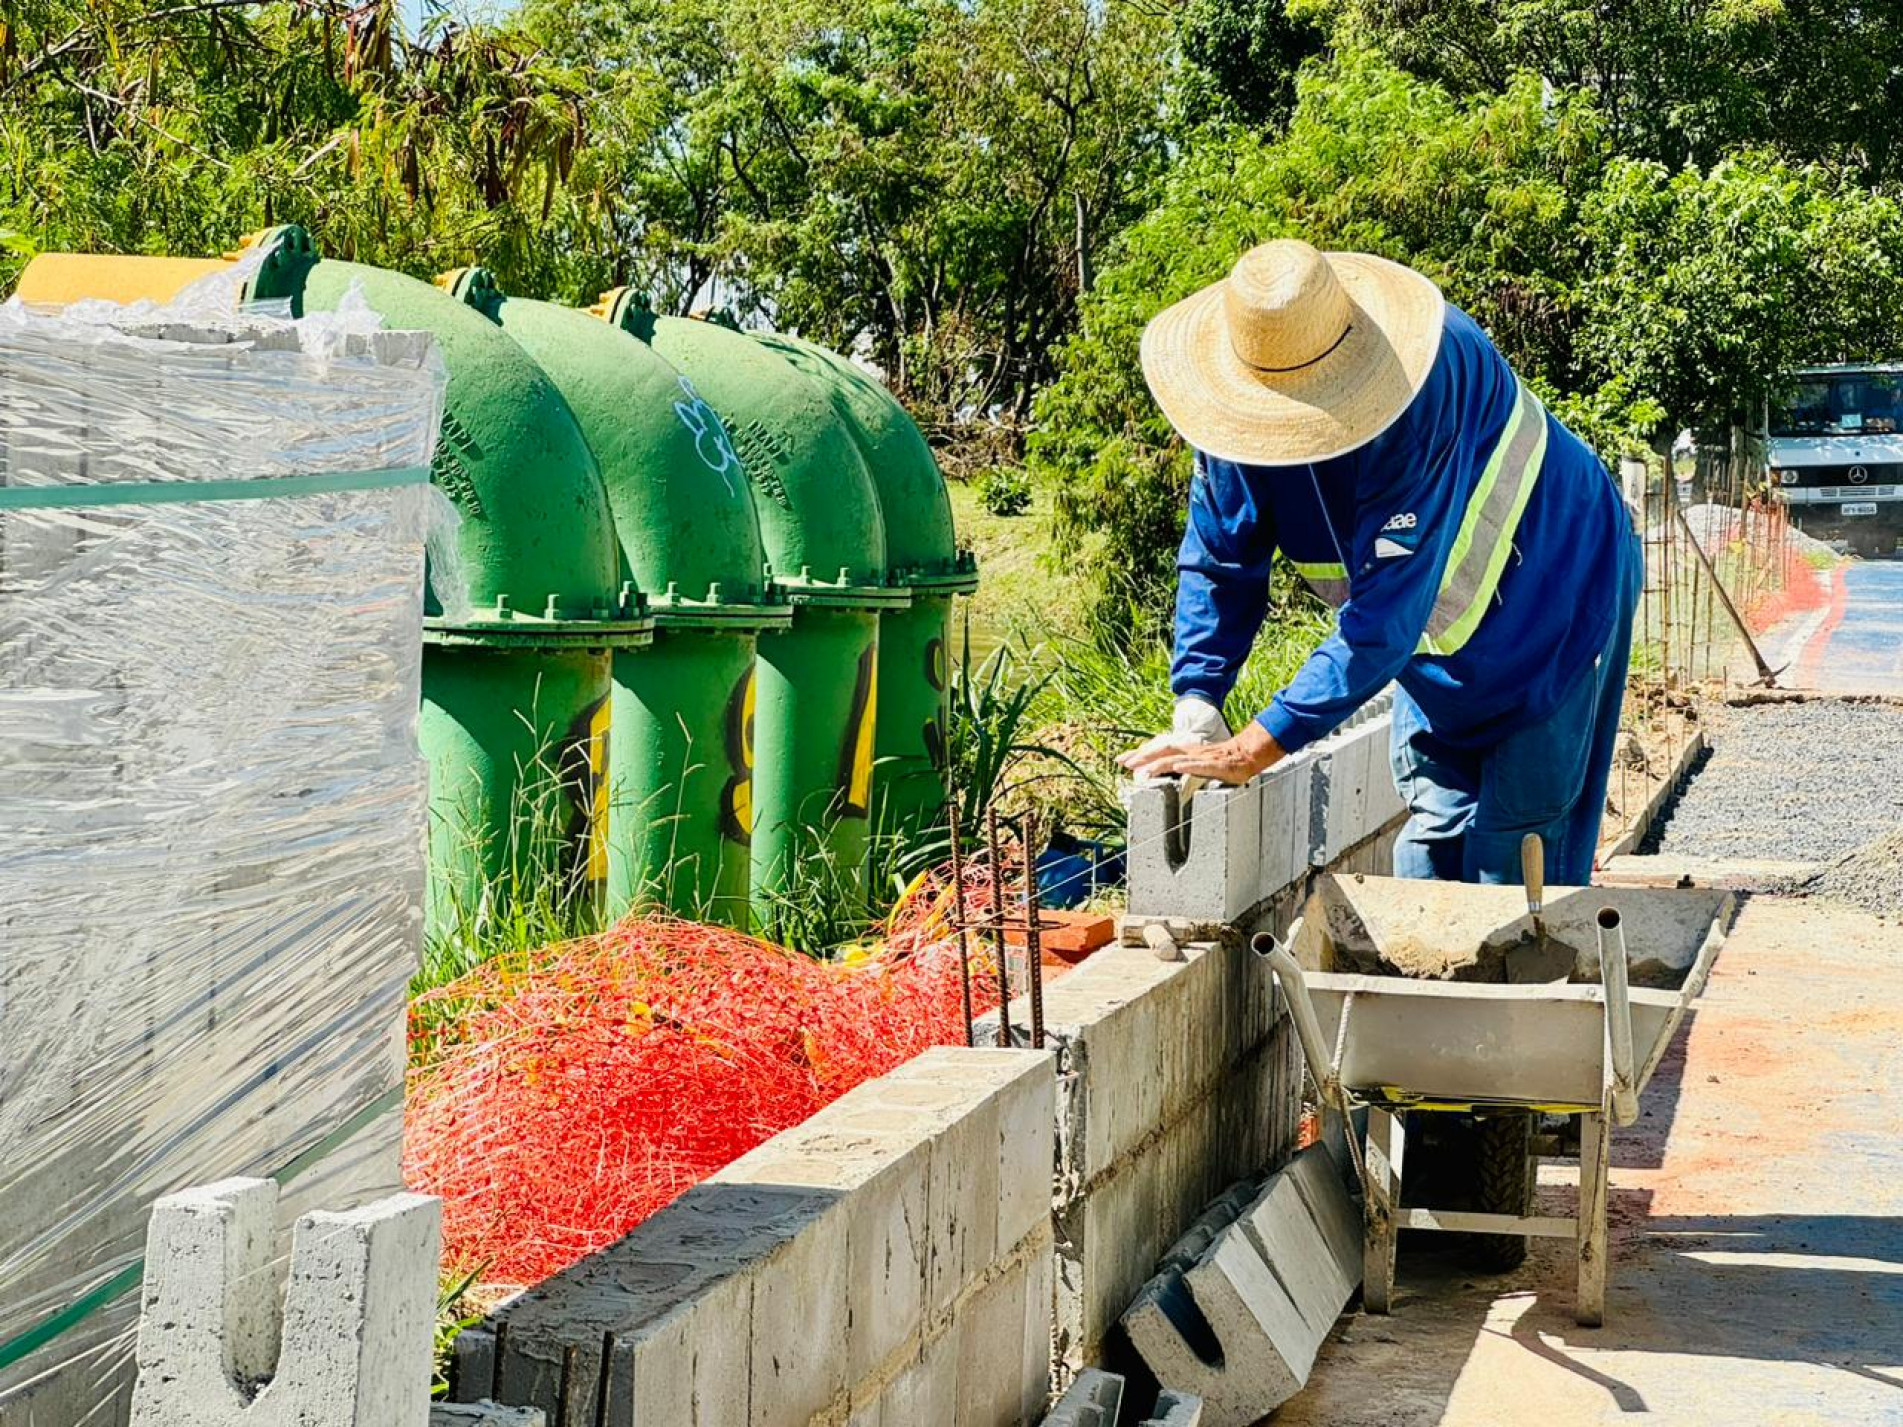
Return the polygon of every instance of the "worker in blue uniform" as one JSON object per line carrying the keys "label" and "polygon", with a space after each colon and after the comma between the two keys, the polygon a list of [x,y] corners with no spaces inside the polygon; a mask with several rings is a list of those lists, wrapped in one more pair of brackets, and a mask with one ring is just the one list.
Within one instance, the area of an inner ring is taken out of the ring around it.
{"label": "worker in blue uniform", "polygon": [[[1174,727],[1122,757],[1132,773],[1242,783],[1329,732],[1380,691],[1394,683],[1392,771],[1410,815],[1393,854],[1399,876],[1517,884],[1524,835],[1542,836],[1549,882],[1582,886],[1590,879],[1620,715],[1643,560],[1629,512],[1602,462],[1541,405],[1478,326],[1422,275],[1387,260],[1282,240],[1246,252],[1226,278],[1160,314],[1143,334],[1143,370],[1160,407],[1196,453],[1179,572],[1172,687],[1178,703]],[[1271,561],[1276,550],[1337,613],[1337,627],[1256,719],[1232,734],[1220,711],[1266,615]]]}

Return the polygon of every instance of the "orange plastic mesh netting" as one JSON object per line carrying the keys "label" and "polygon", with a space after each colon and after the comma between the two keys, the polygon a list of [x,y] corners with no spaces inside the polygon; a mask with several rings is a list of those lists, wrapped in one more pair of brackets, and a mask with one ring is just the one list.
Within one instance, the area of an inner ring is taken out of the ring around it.
{"label": "orange plastic mesh netting", "polygon": [[[948,877],[923,878],[903,900],[880,947],[856,962],[823,962],[724,928],[657,918],[634,918],[598,937],[491,963],[416,1000],[411,1011],[412,1066],[406,1109],[405,1178],[411,1188],[444,1197],[446,1260],[500,1282],[532,1283],[613,1242],[697,1182],[863,1081],[882,1074],[934,1044],[963,1044],[965,1033],[957,941],[951,929]],[[972,935],[973,1002],[980,1013],[997,1005],[995,965]],[[974,920],[989,908],[983,867],[967,878],[967,915]]]}

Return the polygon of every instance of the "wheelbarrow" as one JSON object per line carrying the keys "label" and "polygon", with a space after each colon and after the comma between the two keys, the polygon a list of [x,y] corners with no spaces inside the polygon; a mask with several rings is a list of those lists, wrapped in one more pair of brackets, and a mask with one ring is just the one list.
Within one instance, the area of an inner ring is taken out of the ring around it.
{"label": "wheelbarrow", "polygon": [[[1637,1119],[1639,1097],[1708,975],[1732,913],[1732,897],[1707,889],[1558,888],[1548,898],[1538,886],[1536,855],[1528,890],[1337,875],[1323,878],[1284,943],[1266,935],[1255,938],[1290,1007],[1305,1061],[1325,1107],[1337,1113],[1364,1197],[1364,1309],[1389,1312],[1400,1229],[1483,1235],[1475,1243],[1514,1246],[1523,1258],[1527,1236],[1572,1238],[1577,1254],[1576,1321],[1590,1327],[1603,1322],[1607,1268],[1609,1131]],[[1472,1117],[1478,1148],[1481,1209],[1439,1209],[1402,1202],[1409,1116],[1452,1112]],[[1554,1156],[1561,1140],[1532,1133],[1541,1115],[1577,1116],[1580,1186],[1576,1216],[1558,1217],[1533,1213],[1538,1158]],[[1356,1105],[1366,1107],[1365,1138],[1354,1130]]]}

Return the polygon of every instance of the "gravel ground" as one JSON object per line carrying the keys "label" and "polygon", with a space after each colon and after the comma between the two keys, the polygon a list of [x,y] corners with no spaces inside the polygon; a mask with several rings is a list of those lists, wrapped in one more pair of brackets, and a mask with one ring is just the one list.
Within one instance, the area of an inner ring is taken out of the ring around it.
{"label": "gravel ground", "polygon": [[1883,917],[1903,916],[1903,829],[1898,829],[1869,842],[1814,877],[1779,890],[1789,893],[1850,905]]}
{"label": "gravel ground", "polygon": [[[1659,852],[1687,856],[1835,863],[1876,839],[1903,832],[1903,707],[1819,699],[1796,703],[1714,710],[1707,723],[1715,751],[1689,784],[1656,840]],[[1893,838],[1847,880],[1903,880],[1898,838]]]}

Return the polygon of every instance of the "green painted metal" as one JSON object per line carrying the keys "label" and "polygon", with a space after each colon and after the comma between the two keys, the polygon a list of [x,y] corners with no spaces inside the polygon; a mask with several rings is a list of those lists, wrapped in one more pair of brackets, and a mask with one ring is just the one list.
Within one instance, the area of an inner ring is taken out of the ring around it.
{"label": "green painted metal", "polygon": [[873,794],[873,732],[877,706],[877,649],[880,613],[909,604],[910,593],[888,582],[884,525],[875,488],[855,439],[824,391],[780,356],[740,333],[713,323],[654,316],[631,293],[605,296],[600,315],[649,343],[690,380],[719,414],[742,460],[751,484],[774,587],[795,606],[790,629],[761,635],[754,715],[753,842],[752,888],[756,914],[767,917],[796,857],[823,851],[847,878],[863,879]]}
{"label": "green painted metal", "polygon": [[748,726],[758,634],[790,624],[790,605],[767,602],[763,546],[744,472],[719,419],[688,380],[645,343],[583,311],[503,295],[483,269],[467,269],[441,280],[450,292],[495,321],[548,373],[569,404],[598,462],[611,509],[624,584],[646,591],[657,633],[652,647],[618,650],[614,657],[608,834],[608,897],[612,915],[649,900],[680,914],[744,924],[749,914],[752,773]]}
{"label": "green painted metal", "polygon": [[873,747],[877,776],[875,824],[905,835],[934,820],[944,803],[951,607],[954,595],[974,591],[978,578],[975,561],[958,547],[945,481],[919,428],[891,393],[868,372],[840,354],[784,334],[759,334],[755,339],[820,384],[855,440],[872,477],[884,519],[889,579],[913,592],[911,605],[882,614],[877,665],[878,705]]}
{"label": "green painted metal", "polygon": [[259,238],[281,238],[277,253],[252,283],[255,297],[289,296],[295,311],[332,311],[354,290],[392,327],[424,329],[434,334],[449,372],[445,416],[430,475],[461,514],[454,551],[466,607],[427,609],[420,739],[431,768],[431,929],[441,933],[477,907],[486,890],[509,879],[526,888],[551,875],[576,877],[585,888],[605,887],[612,653],[651,642],[653,624],[636,589],[623,581],[607,498],[590,448],[561,392],[526,352],[480,313],[425,282],[388,270],[320,258],[299,230],[276,230]]}

